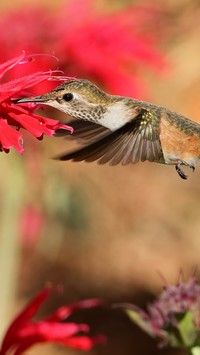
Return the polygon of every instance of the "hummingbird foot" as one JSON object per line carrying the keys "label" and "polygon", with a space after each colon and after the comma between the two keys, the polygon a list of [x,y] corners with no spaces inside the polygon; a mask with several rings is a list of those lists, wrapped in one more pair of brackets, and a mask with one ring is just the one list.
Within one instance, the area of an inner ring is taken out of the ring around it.
{"label": "hummingbird foot", "polygon": [[195,167],[194,166],[190,164],[185,162],[185,161],[178,160],[178,161],[175,167],[177,172],[181,178],[186,180],[188,177],[181,168],[181,165],[184,165],[188,167],[193,170],[193,172],[195,171]]}

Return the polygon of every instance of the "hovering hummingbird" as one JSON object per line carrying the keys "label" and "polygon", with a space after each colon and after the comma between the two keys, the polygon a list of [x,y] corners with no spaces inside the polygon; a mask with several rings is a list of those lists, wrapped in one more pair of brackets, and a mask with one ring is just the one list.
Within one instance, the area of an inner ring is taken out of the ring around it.
{"label": "hovering hummingbird", "polygon": [[187,180],[187,176],[181,168],[181,165],[187,166],[194,171],[197,163],[200,158],[200,125],[166,108],[155,105],[154,104],[126,97],[107,94],[89,81],[84,79],[72,79],[60,85],[50,92],[43,95],[30,98],[24,98],[16,100],[15,103],[22,103],[35,102],[53,107],[75,118],[75,120],[68,122],[75,130],[73,136],[83,144],[81,148],[60,155],[56,158],[63,161],[70,160],[91,162],[97,160],[99,164],[109,163],[111,165],[135,163],[146,160],[159,163],[174,165],[179,176]]}

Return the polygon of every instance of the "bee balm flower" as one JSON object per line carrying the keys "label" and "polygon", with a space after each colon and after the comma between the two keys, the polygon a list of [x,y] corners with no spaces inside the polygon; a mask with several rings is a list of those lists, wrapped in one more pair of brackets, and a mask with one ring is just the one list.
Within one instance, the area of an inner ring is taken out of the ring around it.
{"label": "bee balm flower", "polygon": [[48,298],[53,288],[45,288],[38,294],[36,296],[13,321],[5,334],[0,351],[0,355],[6,355],[8,354],[17,355],[21,354],[34,345],[40,343],[53,343],[60,344],[65,346],[82,350],[90,350],[96,343],[103,343],[106,339],[100,335],[93,337],[88,336],[89,328],[87,324],[79,324],[72,322],[67,322],[67,318],[76,310],[86,308],[90,308],[98,306],[101,303],[95,299],[81,301],[68,306],[64,306],[58,309],[52,314],[44,319],[37,321],[33,319],[39,308]]}
{"label": "bee balm flower", "polygon": [[158,298],[147,307],[147,312],[134,305],[122,305],[131,320],[141,328],[145,332],[152,337],[158,340],[161,347],[167,346],[170,347],[177,347],[185,349],[187,354],[200,354],[200,305],[200,287],[194,278],[185,283],[180,282],[176,285],[166,285]]}
{"label": "bee balm flower", "polygon": [[[55,80],[59,81],[68,79],[66,77],[58,75],[58,72],[52,72],[38,72],[6,82],[2,82],[0,85],[0,150],[8,152],[12,146],[21,154],[24,150],[22,144],[23,142],[21,128],[23,128],[37,138],[41,139],[44,135],[53,136],[57,129],[65,129],[73,132],[72,128],[68,126],[60,124],[58,120],[51,119],[42,117],[33,113],[34,109],[37,108],[37,105],[28,105],[24,107],[14,104],[14,98],[23,96],[29,88],[46,80]],[[23,54],[0,65],[0,81],[7,72],[18,65],[27,63],[31,60],[30,56],[26,56],[23,52]]]}

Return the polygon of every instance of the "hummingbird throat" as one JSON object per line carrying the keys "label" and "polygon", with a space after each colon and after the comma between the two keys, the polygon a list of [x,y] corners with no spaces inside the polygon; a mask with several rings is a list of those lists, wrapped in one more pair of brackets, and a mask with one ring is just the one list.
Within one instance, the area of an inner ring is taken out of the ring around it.
{"label": "hummingbird throat", "polygon": [[121,101],[119,102],[113,103],[113,104],[109,106],[101,118],[100,117],[99,123],[103,126],[111,130],[112,131],[114,131],[120,128],[132,119],[132,114],[133,116],[132,110],[129,109],[127,105],[126,105]]}

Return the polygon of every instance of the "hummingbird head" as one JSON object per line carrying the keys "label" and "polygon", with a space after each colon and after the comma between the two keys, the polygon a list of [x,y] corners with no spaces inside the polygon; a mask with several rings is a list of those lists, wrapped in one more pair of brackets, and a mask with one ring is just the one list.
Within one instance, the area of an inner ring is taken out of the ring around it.
{"label": "hummingbird head", "polygon": [[40,96],[36,96],[32,98],[24,98],[16,100],[15,103],[23,103],[34,102],[50,106],[55,108],[73,117],[97,122],[105,112],[108,104],[111,99],[111,95],[107,94],[101,90],[95,85],[89,81],[84,79],[72,79],[74,80],[67,81],[63,83],[50,92]]}

